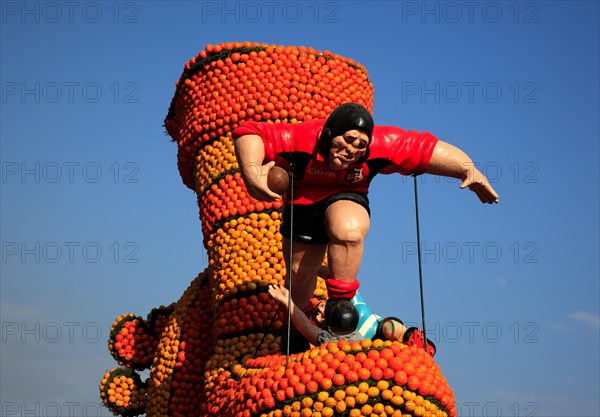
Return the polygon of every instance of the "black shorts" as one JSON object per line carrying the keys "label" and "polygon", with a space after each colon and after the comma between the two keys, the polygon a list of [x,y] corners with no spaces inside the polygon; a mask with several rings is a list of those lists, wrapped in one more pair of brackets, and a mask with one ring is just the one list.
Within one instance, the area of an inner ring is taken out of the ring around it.
{"label": "black shorts", "polygon": [[[293,210],[294,210],[293,241],[305,243],[323,244],[328,243],[330,239],[325,229],[324,220],[325,210],[332,204],[341,200],[347,200],[355,202],[365,208],[370,216],[369,200],[366,195],[354,192],[342,192],[322,201],[308,205],[294,205]],[[288,204],[283,211],[283,220],[280,227],[280,231],[284,237],[290,239],[291,212],[291,208]]]}

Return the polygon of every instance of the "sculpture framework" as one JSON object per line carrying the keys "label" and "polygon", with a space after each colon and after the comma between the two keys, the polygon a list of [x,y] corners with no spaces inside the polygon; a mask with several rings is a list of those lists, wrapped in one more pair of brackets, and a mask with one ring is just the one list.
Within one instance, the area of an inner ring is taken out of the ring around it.
{"label": "sculpture framework", "polygon": [[[153,310],[146,319],[130,314],[118,317],[111,330],[109,349],[121,366],[105,373],[100,386],[101,400],[116,415],[179,416],[361,416],[370,414],[393,416],[455,416],[457,412],[453,393],[434,360],[424,350],[389,341],[333,342],[289,357],[279,354],[280,332],[284,317],[266,291],[269,284],[281,284],[286,274],[279,233],[281,201],[272,203],[258,201],[247,195],[234,154],[231,132],[245,120],[294,123],[327,116],[337,105],[350,101],[359,103],[372,110],[373,87],[364,67],[348,58],[303,47],[287,47],[245,42],[210,45],[187,63],[179,80],[165,123],[166,130],[178,146],[178,167],[184,184],[195,191],[198,197],[204,244],[209,254],[209,267],[197,276],[177,302]],[[320,277],[314,298],[327,298],[324,281]],[[150,379],[142,381],[137,371],[150,368]]]}

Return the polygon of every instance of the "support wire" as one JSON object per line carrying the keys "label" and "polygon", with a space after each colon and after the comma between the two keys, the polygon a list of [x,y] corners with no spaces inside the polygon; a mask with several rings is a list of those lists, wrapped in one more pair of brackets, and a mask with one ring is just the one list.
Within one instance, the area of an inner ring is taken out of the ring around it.
{"label": "support wire", "polygon": [[424,348],[427,349],[426,325],[425,318],[424,296],[423,283],[421,252],[420,232],[419,221],[418,197],[417,184],[417,175],[415,174],[413,175],[414,183],[414,195],[415,205],[416,227],[417,245],[418,261],[419,279],[420,295],[421,311],[422,327],[424,338]]}

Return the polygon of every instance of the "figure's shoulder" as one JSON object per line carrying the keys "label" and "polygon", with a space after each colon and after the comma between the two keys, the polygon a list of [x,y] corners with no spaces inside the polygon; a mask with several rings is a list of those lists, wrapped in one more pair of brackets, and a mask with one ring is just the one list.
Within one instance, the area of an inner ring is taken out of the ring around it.
{"label": "figure's shoulder", "polygon": [[316,342],[317,340],[317,344],[321,344],[329,342],[333,338],[335,337],[335,334],[324,328],[320,328],[318,332]]}
{"label": "figure's shoulder", "polygon": [[393,151],[397,148],[398,143],[404,139],[407,133],[402,128],[394,126],[389,126],[375,125],[372,136],[372,142],[370,146],[370,158],[381,158],[388,159]]}
{"label": "figure's shoulder", "polygon": [[305,152],[312,153],[322,129],[324,122],[323,120],[310,120],[299,123],[286,123],[284,128],[279,131],[281,143],[287,148]]}
{"label": "figure's shoulder", "polygon": [[352,342],[358,342],[362,341],[365,337],[357,330],[354,330],[350,335],[346,336],[349,341]]}
{"label": "figure's shoulder", "polygon": [[285,135],[307,136],[314,137],[319,135],[326,120],[317,119],[295,123],[273,123],[261,121],[246,121],[234,130],[234,136],[241,136],[242,134],[258,132]]}
{"label": "figure's shoulder", "polygon": [[373,145],[380,146],[384,146],[395,143],[400,140],[406,135],[406,131],[400,127],[394,126],[389,126],[375,125],[374,128],[372,138],[373,136]]}
{"label": "figure's shoulder", "polygon": [[306,135],[314,138],[318,137],[323,127],[325,120],[319,119],[313,119],[315,120],[310,120],[298,123],[292,124],[288,124],[288,126],[292,126],[293,131],[294,129],[294,134],[299,135]]}

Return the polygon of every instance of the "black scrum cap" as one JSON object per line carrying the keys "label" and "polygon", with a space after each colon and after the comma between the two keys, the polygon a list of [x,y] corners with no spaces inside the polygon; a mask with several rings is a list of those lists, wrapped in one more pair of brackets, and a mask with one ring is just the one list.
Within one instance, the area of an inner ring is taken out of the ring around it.
{"label": "black scrum cap", "polygon": [[323,127],[320,138],[320,145],[323,156],[327,159],[329,154],[329,150],[331,146],[332,139],[343,134],[348,131],[355,129],[363,131],[371,139],[374,126],[373,118],[369,111],[363,106],[357,103],[344,103],[334,109],[327,119]]}

